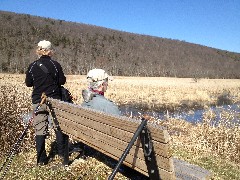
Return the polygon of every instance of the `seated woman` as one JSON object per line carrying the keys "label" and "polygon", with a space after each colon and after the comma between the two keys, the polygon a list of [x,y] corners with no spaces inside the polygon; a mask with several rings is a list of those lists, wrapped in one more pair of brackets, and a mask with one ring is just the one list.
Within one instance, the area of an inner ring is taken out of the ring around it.
{"label": "seated woman", "polygon": [[93,69],[89,71],[87,75],[87,79],[89,83],[89,85],[88,89],[83,90],[82,93],[82,94],[84,101],[82,104],[83,107],[86,107],[102,111],[109,114],[117,115],[121,115],[121,113],[119,109],[118,110],[118,106],[111,101],[104,97],[104,92],[106,92],[108,85],[109,80],[111,80],[111,77],[102,69]]}

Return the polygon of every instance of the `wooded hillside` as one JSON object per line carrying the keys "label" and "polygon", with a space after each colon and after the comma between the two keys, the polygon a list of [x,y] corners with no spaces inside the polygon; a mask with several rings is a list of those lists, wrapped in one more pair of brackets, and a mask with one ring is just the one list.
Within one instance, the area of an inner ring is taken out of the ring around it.
{"label": "wooded hillside", "polygon": [[0,11],[0,72],[17,73],[25,73],[29,63],[37,59],[35,52],[36,45],[41,40],[45,39],[51,41],[55,49],[55,54],[53,58],[60,62],[66,74],[86,74],[89,69],[94,68],[104,68],[111,74],[117,76],[154,76],[177,77],[195,77],[200,78],[204,77],[211,78],[240,78],[240,53],[235,53],[181,41],[149,36],[136,34],[114,30],[96,26],[39,17],[23,14],[17,14],[8,12]]}

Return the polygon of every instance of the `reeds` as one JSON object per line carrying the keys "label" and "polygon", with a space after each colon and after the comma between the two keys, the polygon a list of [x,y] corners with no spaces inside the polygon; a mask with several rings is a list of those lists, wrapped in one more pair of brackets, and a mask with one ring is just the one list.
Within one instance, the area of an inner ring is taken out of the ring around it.
{"label": "reeds", "polygon": [[[169,119],[160,124],[167,127],[173,139],[173,144],[177,150],[177,148],[183,148],[192,153],[195,154],[195,157],[204,156],[212,156],[219,157],[226,160],[240,164],[240,147],[239,143],[240,137],[240,131],[239,122],[233,122],[231,112],[222,112],[222,116],[221,119],[216,119],[216,115],[209,111],[204,115],[203,123],[198,123],[197,125],[193,125],[190,123],[183,120]],[[239,111],[238,114],[239,117]]]}
{"label": "reeds", "polygon": [[[180,78],[146,77],[148,78],[140,77],[115,77],[114,80],[109,82],[109,87],[105,97],[107,97],[115,102],[120,105],[126,104],[133,107],[137,107],[143,109],[148,109],[158,111],[168,109],[168,111],[173,111],[177,109],[184,108],[190,108],[194,109],[199,108],[205,108],[212,105],[220,105],[221,103],[228,102],[234,103],[240,101],[240,80],[220,79],[202,79],[198,82],[194,82],[191,78]],[[75,102],[79,104],[83,101],[81,94],[81,90],[87,87],[87,82],[84,76],[67,76],[67,82],[66,86],[68,86],[76,99]]]}
{"label": "reeds", "polygon": [[[26,94],[26,93],[21,87],[10,85],[3,85],[2,87],[1,85],[0,96],[0,105],[1,109],[0,120],[1,118],[0,125],[0,135],[1,133],[0,140],[0,155],[10,151],[13,146],[18,139],[24,129],[24,125],[22,120],[22,116],[30,110],[31,106],[31,102]],[[24,142],[24,147],[21,148],[25,149],[31,147],[32,141],[32,136],[29,134],[25,137]]]}
{"label": "reeds", "polygon": [[[113,81],[109,82],[109,87],[106,96],[115,102],[119,105],[127,104],[144,108],[160,111],[167,108],[171,110],[177,109],[183,107],[191,108],[202,107],[206,108],[210,105],[214,104],[216,105],[224,99],[231,103],[240,102],[240,80],[211,80],[205,79],[195,82],[191,79],[159,78],[120,77],[116,77]],[[168,130],[173,140],[173,147],[186,150],[196,155],[209,155],[221,158],[239,164],[240,162],[240,135],[239,122],[233,120],[233,116],[240,118],[240,112],[222,111],[220,120],[216,118],[216,114],[209,110],[204,115],[202,123],[195,125],[180,119],[168,119],[164,121],[155,120],[157,123],[168,128]],[[7,151],[17,139],[24,127],[21,120],[23,114],[28,113],[31,109],[31,88],[27,88],[24,83],[24,75],[14,75],[0,74],[0,84],[1,88],[0,95],[1,118],[0,125],[0,151],[1,155]],[[67,82],[65,86],[69,88],[75,99],[75,104],[81,104],[82,100],[81,93],[82,89],[87,88],[87,82],[84,76],[67,76]],[[33,132],[31,130],[29,135],[24,139],[24,149],[33,148]]]}

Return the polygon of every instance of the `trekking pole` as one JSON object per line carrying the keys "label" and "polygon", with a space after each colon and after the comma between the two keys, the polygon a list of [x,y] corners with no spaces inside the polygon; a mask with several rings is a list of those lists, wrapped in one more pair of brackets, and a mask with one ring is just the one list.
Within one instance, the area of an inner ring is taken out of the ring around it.
{"label": "trekking pole", "polygon": [[14,145],[12,149],[8,154],[6,159],[1,167],[0,172],[1,172],[3,168],[6,164],[8,161],[8,163],[1,177],[0,176],[0,180],[3,179],[6,174],[6,173],[9,168],[15,154],[14,154],[16,150],[18,150],[20,142],[21,142],[26,134],[28,129],[29,129],[31,123],[34,118],[38,111],[40,106],[46,101],[46,96],[44,92],[41,97],[42,99],[40,103],[33,112],[33,114],[26,127],[20,136],[17,141]]}
{"label": "trekking pole", "polygon": [[143,129],[147,123],[147,118],[144,118],[143,116],[141,124],[138,127],[134,135],[128,145],[118,162],[118,164],[117,164],[112,172],[112,173],[108,178],[108,180],[113,180],[113,179],[118,171],[121,165],[125,159],[129,152],[135,141],[138,137]]}

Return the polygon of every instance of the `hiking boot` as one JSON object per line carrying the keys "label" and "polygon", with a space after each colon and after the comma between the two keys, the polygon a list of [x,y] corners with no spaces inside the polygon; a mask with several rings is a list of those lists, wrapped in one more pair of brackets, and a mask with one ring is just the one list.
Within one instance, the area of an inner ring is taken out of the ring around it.
{"label": "hiking boot", "polygon": [[61,157],[62,163],[64,165],[68,165],[69,163],[69,139],[68,135],[67,135],[60,131],[55,131],[56,135],[56,139],[58,152],[59,157]]}
{"label": "hiking boot", "polygon": [[48,159],[46,154],[45,145],[45,135],[36,135],[35,139],[36,143],[37,159],[37,164],[40,165],[46,165],[48,163]]}

